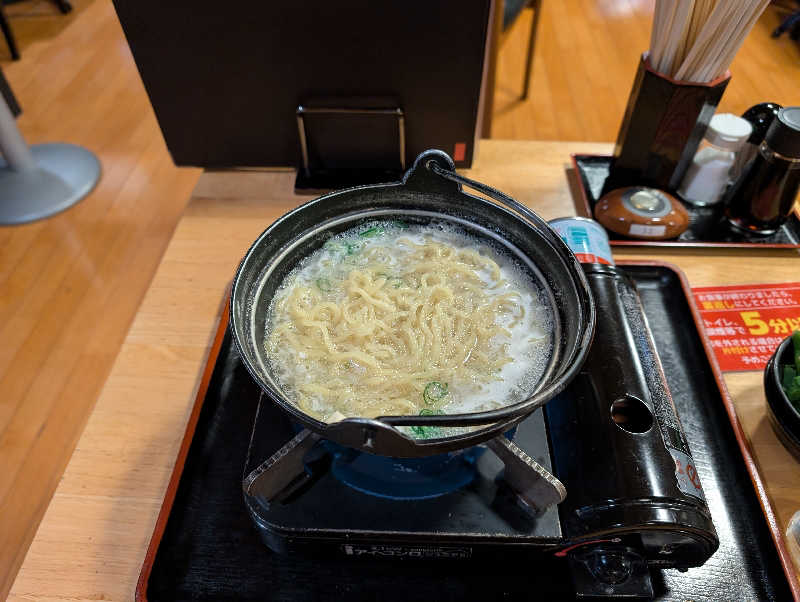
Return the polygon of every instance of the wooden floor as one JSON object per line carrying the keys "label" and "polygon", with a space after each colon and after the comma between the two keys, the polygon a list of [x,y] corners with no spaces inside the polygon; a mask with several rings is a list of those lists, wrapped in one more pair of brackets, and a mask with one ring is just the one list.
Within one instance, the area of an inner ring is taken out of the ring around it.
{"label": "wooden floor", "polygon": [[[614,141],[617,135],[641,53],[648,48],[654,0],[543,0],[537,36],[530,96],[527,101],[519,101],[523,81],[525,53],[530,28],[531,10],[525,10],[506,35],[499,54],[492,134],[492,138],[591,141]],[[800,105],[800,44],[790,40],[786,34],[776,40],[769,36],[787,12],[777,5],[769,7],[746,40],[731,67],[732,77],[717,111],[740,114],[757,102],[773,101],[783,105]]]}
{"label": "wooden floor", "polygon": [[14,4],[8,11],[22,47],[22,60],[15,63],[3,62],[2,67],[24,110],[18,124],[29,142],[62,141],[80,144],[97,153],[104,173],[95,191],[77,206],[49,220],[18,227],[0,227],[0,601],[4,598],[105,380],[134,315],[199,174],[199,170],[176,169],[171,162],[110,1],[82,2],[78,0],[74,16],[60,17],[48,2]]}
{"label": "wooden floor", "polygon": [[[30,142],[65,141],[84,145],[99,155],[104,174],[97,189],[79,205],[49,220],[19,227],[0,227],[0,600],[4,598],[69,457],[200,171],[175,168],[172,164],[129,51],[109,0],[74,0],[75,11],[62,17],[47,0],[32,0],[6,8],[22,51],[22,61],[12,62],[0,40],[0,63],[25,111],[18,124]],[[606,141],[615,138],[640,51],[646,49],[653,0],[544,0],[530,99],[523,103],[515,99],[522,80],[524,49],[530,15],[525,13],[507,36],[499,57],[493,137]],[[755,102],[771,100],[785,104],[800,104],[800,50],[787,37],[774,42],[768,34],[778,23],[780,12],[770,7],[733,65],[734,77],[722,101],[722,109],[739,113]]]}

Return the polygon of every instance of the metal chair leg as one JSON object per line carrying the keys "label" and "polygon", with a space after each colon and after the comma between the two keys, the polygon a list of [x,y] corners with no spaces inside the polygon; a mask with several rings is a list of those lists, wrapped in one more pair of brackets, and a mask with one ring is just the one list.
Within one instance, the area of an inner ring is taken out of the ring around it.
{"label": "metal chair leg", "polygon": [[12,90],[1,69],[0,70],[0,102],[4,99],[12,113],[15,118],[20,115],[22,111],[20,106]]}
{"label": "metal chair leg", "polygon": [[536,35],[541,8],[541,0],[531,0],[530,4],[534,11],[528,43],[523,91],[521,98],[524,100],[528,98],[532,71],[532,67],[534,55]]}
{"label": "metal chair leg", "polygon": [[6,17],[0,0],[0,27],[5,37],[13,60],[19,60],[20,56],[12,31]]}
{"label": "metal chair leg", "polygon": [[773,38],[777,38],[785,32],[791,30],[799,25],[800,25],[800,11],[796,11],[785,18],[782,22],[771,34]]}

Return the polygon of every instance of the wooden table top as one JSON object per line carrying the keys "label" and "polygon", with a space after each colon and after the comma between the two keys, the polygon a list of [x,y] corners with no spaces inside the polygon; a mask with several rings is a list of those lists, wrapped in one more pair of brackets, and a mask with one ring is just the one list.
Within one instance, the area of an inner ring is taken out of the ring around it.
{"label": "wooden table top", "polygon": [[[309,198],[293,194],[294,171],[204,173],[178,226],[87,425],[47,511],[11,591],[10,599],[126,600],[131,598],[183,435],[219,314],[222,296],[248,246],[274,219]],[[570,153],[610,153],[610,143],[527,142],[482,140],[476,165],[466,175],[503,190],[536,210],[545,220],[576,213],[566,170]],[[800,464],[780,445],[766,419],[760,371],[725,374],[725,381],[753,451],[781,530],[800,505]],[[674,263],[683,270],[692,286],[777,282],[799,279],[797,251],[685,250],[643,248],[614,254],[619,259],[656,259]]]}

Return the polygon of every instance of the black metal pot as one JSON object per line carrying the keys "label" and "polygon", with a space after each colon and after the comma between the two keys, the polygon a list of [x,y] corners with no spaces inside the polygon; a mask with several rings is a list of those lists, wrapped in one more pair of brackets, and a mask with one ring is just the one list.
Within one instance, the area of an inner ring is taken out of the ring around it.
{"label": "black metal pot", "polygon": [[[442,151],[430,150],[422,153],[400,183],[354,188],[330,193],[307,203],[281,217],[256,240],[240,264],[233,285],[231,303],[231,329],[241,357],[250,374],[271,399],[298,422],[317,435],[340,444],[381,455],[401,457],[418,457],[462,449],[491,439],[508,430],[560,392],[578,372],[586,356],[594,333],[595,309],[588,284],[578,261],[553,229],[529,209],[500,192],[455,174],[453,161]],[[449,222],[466,232],[506,250],[544,290],[554,315],[554,340],[552,358],[539,383],[525,400],[493,411],[435,416],[388,416],[375,419],[349,418],[329,425],[305,414],[287,399],[272,374],[263,348],[268,305],[285,276],[304,258],[322,246],[332,236],[369,220],[397,218],[412,223],[426,223],[432,220]],[[395,428],[400,425],[481,427],[464,430],[462,434],[438,439],[416,440]],[[462,192],[461,181],[514,210]]]}

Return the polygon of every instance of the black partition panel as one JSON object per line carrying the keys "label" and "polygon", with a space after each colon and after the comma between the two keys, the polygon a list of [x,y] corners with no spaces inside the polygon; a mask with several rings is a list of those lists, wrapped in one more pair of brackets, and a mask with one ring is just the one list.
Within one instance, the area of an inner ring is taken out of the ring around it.
{"label": "black partition panel", "polygon": [[[453,155],[460,167],[472,164],[491,0],[456,0],[387,2],[371,0],[296,0],[222,3],[210,0],[167,2],[159,0],[114,0],[115,7],[175,164],[216,168],[242,166],[300,166],[301,152],[296,117],[297,105],[340,103],[347,106],[378,97],[395,99],[405,118],[405,153],[407,163],[426,148],[439,148]],[[345,148],[353,151],[352,139],[364,139],[364,157],[397,143],[394,129],[354,123]],[[374,132],[385,132],[386,140],[365,140]]]}

